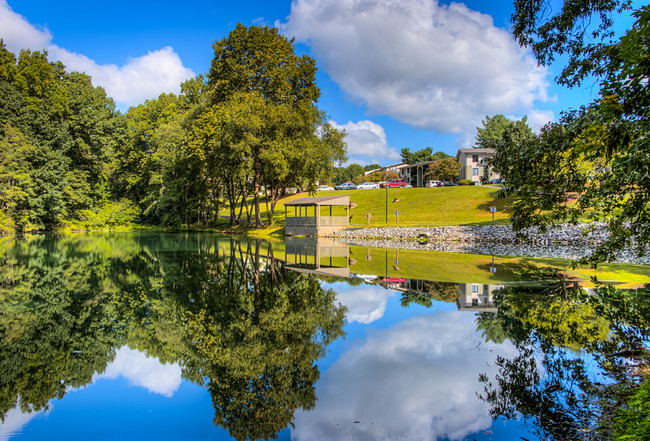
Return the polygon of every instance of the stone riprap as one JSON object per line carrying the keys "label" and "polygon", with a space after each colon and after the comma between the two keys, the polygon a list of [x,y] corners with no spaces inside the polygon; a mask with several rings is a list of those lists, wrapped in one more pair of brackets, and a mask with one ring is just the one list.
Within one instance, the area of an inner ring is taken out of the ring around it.
{"label": "stone riprap", "polygon": [[[589,255],[593,247],[607,239],[608,234],[601,224],[591,224],[587,225],[560,225],[541,234],[536,228],[525,231],[527,238],[519,238],[509,225],[454,226],[436,227],[420,227],[414,228],[404,227],[368,228],[351,229],[334,232],[330,236],[341,242],[363,246],[429,250],[494,255],[528,256],[533,257],[551,257],[575,260]],[[617,259],[617,263],[627,263],[650,264],[650,257],[637,258],[632,252],[623,251]],[[420,240],[424,235],[429,240]]]}

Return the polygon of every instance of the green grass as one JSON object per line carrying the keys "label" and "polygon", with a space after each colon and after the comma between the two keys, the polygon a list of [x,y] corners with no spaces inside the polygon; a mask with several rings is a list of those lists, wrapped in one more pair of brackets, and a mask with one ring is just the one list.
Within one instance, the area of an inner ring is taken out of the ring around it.
{"label": "green grass", "polygon": [[[492,223],[491,206],[496,206],[495,224],[508,224],[511,200],[496,200],[496,189],[492,187],[474,186],[456,186],[458,187],[360,190],[317,192],[315,196],[327,196],[348,195],[357,206],[349,211],[352,216],[351,225],[378,227],[398,225],[394,211],[399,211],[399,226],[437,226]],[[280,226],[284,225],[284,203],[300,198],[309,196],[306,192],[281,199],[277,204],[273,222]],[[267,222],[266,206],[261,203],[262,222]],[[388,223],[386,219],[386,206],[388,213]],[[369,224],[367,214],[371,215]]]}
{"label": "green grass", "polygon": [[494,284],[525,281],[541,281],[551,279],[553,274],[563,274],[570,279],[580,281],[583,286],[593,286],[591,278],[595,277],[602,282],[622,283],[621,288],[637,287],[649,281],[650,271],[646,266],[627,264],[601,264],[596,270],[589,268],[571,268],[571,262],[563,259],[495,256],[494,263],[496,274],[489,271],[493,265],[492,256],[419,250],[401,250],[351,246],[350,251],[351,262],[350,271],[357,273],[391,277],[397,277],[459,283],[483,283]]}

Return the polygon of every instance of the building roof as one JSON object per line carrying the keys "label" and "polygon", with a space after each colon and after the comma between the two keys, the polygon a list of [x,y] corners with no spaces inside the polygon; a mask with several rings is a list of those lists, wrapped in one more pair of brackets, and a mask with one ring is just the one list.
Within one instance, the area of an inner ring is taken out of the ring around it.
{"label": "building roof", "polygon": [[342,195],[338,196],[329,196],[309,197],[301,198],[288,202],[283,205],[287,206],[318,206],[322,205],[329,206],[346,206],[350,204],[350,200],[349,195]]}
{"label": "building roof", "polygon": [[462,148],[458,150],[456,157],[457,160],[460,157],[461,153],[470,154],[492,154],[496,153],[496,150],[492,148]]}

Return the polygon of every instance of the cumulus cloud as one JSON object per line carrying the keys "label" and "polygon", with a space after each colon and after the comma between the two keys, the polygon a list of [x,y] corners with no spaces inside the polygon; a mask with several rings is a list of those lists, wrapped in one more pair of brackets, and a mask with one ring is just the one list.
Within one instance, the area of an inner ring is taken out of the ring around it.
{"label": "cumulus cloud", "polygon": [[151,392],[163,395],[170,398],[180,386],[181,382],[181,370],[179,366],[175,364],[163,364],[155,358],[151,358],[140,352],[126,347],[122,347],[117,351],[115,359],[112,363],[108,365],[105,372],[94,377],[93,381],[104,378],[113,379],[120,377],[126,378],[135,386],[143,387]]}
{"label": "cumulus cloud", "polygon": [[386,289],[380,286],[368,285],[357,287],[351,287],[346,284],[335,288],[337,295],[337,301],[348,308],[347,318],[348,322],[356,322],[364,324],[369,324],[383,317],[388,299],[395,296],[395,292]]}
{"label": "cumulus cloud", "polygon": [[534,132],[539,132],[547,123],[555,121],[555,116],[553,111],[534,110],[529,113],[528,118],[528,123],[531,128]]}
{"label": "cumulus cloud", "polygon": [[312,412],[297,412],[292,438],[298,441],[314,439],[325,440],[352,439],[366,440],[387,439],[411,439],[422,440],[443,439],[460,440],[470,434],[490,428],[491,422],[487,404],[475,396],[482,386],[477,380],[480,372],[494,376],[496,353],[506,356],[514,355],[515,349],[508,343],[497,348],[492,344],[476,344],[483,339],[475,330],[474,315],[454,312],[439,312],[430,315],[414,317],[389,329],[377,330],[370,334],[365,343],[343,354],[329,369],[318,384],[318,404]]}
{"label": "cumulus cloud", "polygon": [[[23,413],[19,408],[15,408],[8,411],[5,416],[5,420],[0,425],[0,440],[9,440],[11,437],[20,435],[23,428],[33,419],[38,416],[45,414],[46,412],[44,411],[28,413]],[[47,412],[51,411],[53,404],[49,402],[50,410]]]}
{"label": "cumulus cloud", "polygon": [[148,99],[154,98],[164,92],[179,92],[181,82],[196,75],[192,70],[184,66],[179,56],[170,46],[130,59],[128,63],[122,66],[111,64],[101,65],[81,54],[71,52],[52,43],[53,35],[46,29],[40,29],[30,23],[22,16],[14,12],[4,0],[0,0],[0,35],[9,50],[17,54],[21,49],[48,50],[50,59],[61,61],[69,71],[84,72],[93,77],[93,85],[103,87],[109,96],[115,99],[118,105],[126,106],[137,105]]}
{"label": "cumulus cloud", "polygon": [[547,101],[547,70],[539,67],[529,52],[519,47],[506,30],[495,27],[490,16],[471,10],[462,4],[441,5],[435,0],[396,0],[295,0],[287,23],[279,24],[284,32],[308,43],[329,75],[350,96],[365,103],[371,111],[389,115],[398,120],[416,127],[451,133],[474,129],[486,114],[526,113],[538,100]]}
{"label": "cumulus cloud", "polygon": [[390,161],[399,161],[401,157],[397,151],[393,148],[388,146],[386,135],[382,126],[366,119],[362,121],[354,122],[350,121],[345,124],[338,124],[332,120],[330,123],[334,128],[346,131],[347,135],[345,140],[348,146],[349,163],[357,163],[362,165]]}

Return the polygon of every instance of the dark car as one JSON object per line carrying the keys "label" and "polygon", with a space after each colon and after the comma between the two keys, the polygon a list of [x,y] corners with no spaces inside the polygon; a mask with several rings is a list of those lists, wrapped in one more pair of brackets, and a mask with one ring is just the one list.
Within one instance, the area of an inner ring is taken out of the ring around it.
{"label": "dark car", "polygon": [[488,181],[488,184],[502,184],[505,182],[501,179],[493,179]]}
{"label": "dark car", "polygon": [[386,187],[395,188],[402,188],[407,186],[406,182],[401,179],[393,179],[382,184],[382,188],[388,188]]}
{"label": "dark car", "polygon": [[450,186],[457,186],[457,184],[450,181],[443,181],[443,186],[447,187]]}
{"label": "dark car", "polygon": [[347,183],[340,184],[336,186],[335,185],[335,190],[351,190],[356,189],[356,185],[351,182],[345,182]]}

